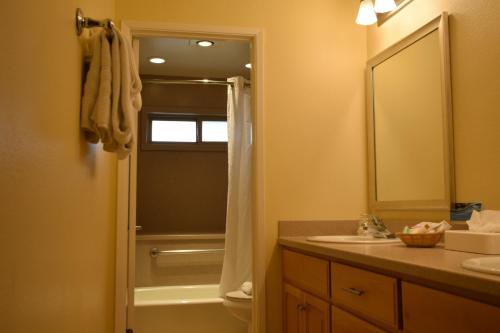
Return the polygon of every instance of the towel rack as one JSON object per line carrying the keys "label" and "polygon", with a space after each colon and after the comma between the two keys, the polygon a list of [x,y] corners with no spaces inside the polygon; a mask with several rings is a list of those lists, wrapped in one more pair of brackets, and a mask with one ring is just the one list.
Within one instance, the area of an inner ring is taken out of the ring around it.
{"label": "towel rack", "polygon": [[76,10],[76,25],[77,35],[80,36],[85,28],[100,27],[104,27],[107,31],[109,36],[112,37],[113,35],[113,29],[115,25],[111,19],[97,20],[89,17],[85,17],[82,10],[78,7]]}
{"label": "towel rack", "polygon": [[159,256],[170,255],[196,254],[210,254],[215,253],[224,252],[224,248],[208,249],[193,249],[171,250],[160,250],[157,248],[152,248],[150,251],[150,255],[153,259]]}

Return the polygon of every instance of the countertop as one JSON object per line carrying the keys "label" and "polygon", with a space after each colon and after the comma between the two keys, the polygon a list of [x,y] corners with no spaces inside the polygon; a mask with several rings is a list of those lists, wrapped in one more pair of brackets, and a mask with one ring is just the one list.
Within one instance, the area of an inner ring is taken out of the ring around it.
{"label": "countertop", "polygon": [[402,244],[354,244],[324,243],[307,241],[305,236],[298,237],[279,237],[279,244],[285,247],[321,256],[362,267],[376,271],[382,271],[405,280],[421,282],[432,287],[434,286],[457,292],[466,296],[500,305],[500,276],[473,272],[461,267],[461,262],[467,259],[485,256],[478,254],[445,250],[442,245],[432,248],[410,248]]}

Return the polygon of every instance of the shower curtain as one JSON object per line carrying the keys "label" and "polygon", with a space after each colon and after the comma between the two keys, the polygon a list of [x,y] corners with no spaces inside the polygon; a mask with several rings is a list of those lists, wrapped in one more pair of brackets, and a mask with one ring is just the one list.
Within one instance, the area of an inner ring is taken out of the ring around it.
{"label": "shower curtain", "polygon": [[219,292],[223,297],[228,291],[238,290],[242,283],[252,279],[252,237],[251,200],[252,129],[250,89],[244,87],[245,80],[242,76],[227,79],[234,84],[228,86],[227,110],[228,136],[228,187],[225,244],[225,251]]}

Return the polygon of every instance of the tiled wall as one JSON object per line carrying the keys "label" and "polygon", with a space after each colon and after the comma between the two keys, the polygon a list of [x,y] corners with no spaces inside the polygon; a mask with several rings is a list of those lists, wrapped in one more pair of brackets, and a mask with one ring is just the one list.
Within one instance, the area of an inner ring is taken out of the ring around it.
{"label": "tiled wall", "polygon": [[136,287],[178,285],[219,284],[223,259],[223,252],[211,254],[180,254],[164,256],[159,256],[153,259],[150,255],[150,251],[153,247],[162,250],[195,249],[215,249],[224,248],[224,235],[220,234],[212,235],[141,235],[137,237],[136,248]]}

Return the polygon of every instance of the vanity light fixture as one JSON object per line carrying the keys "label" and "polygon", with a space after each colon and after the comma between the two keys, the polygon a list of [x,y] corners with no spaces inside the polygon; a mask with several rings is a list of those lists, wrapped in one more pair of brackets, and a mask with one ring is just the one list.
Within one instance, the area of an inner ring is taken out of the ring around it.
{"label": "vanity light fixture", "polygon": [[393,11],[397,6],[394,0],[375,0],[375,2],[374,9],[376,13],[387,13]]}
{"label": "vanity light fixture", "polygon": [[165,63],[166,60],[164,58],[158,57],[150,57],[149,60],[150,63],[157,64],[161,64]]}
{"label": "vanity light fixture", "polygon": [[197,45],[201,47],[210,47],[215,45],[215,42],[207,40],[200,40],[196,42]]}
{"label": "vanity light fixture", "polygon": [[247,63],[246,65],[245,63],[245,68],[250,69],[252,68],[252,64],[251,63]]}
{"label": "vanity light fixture", "polygon": [[356,23],[359,25],[369,25],[373,24],[377,22],[377,18],[374,7],[372,1],[373,0],[361,0],[359,9],[358,14],[356,19]]}

